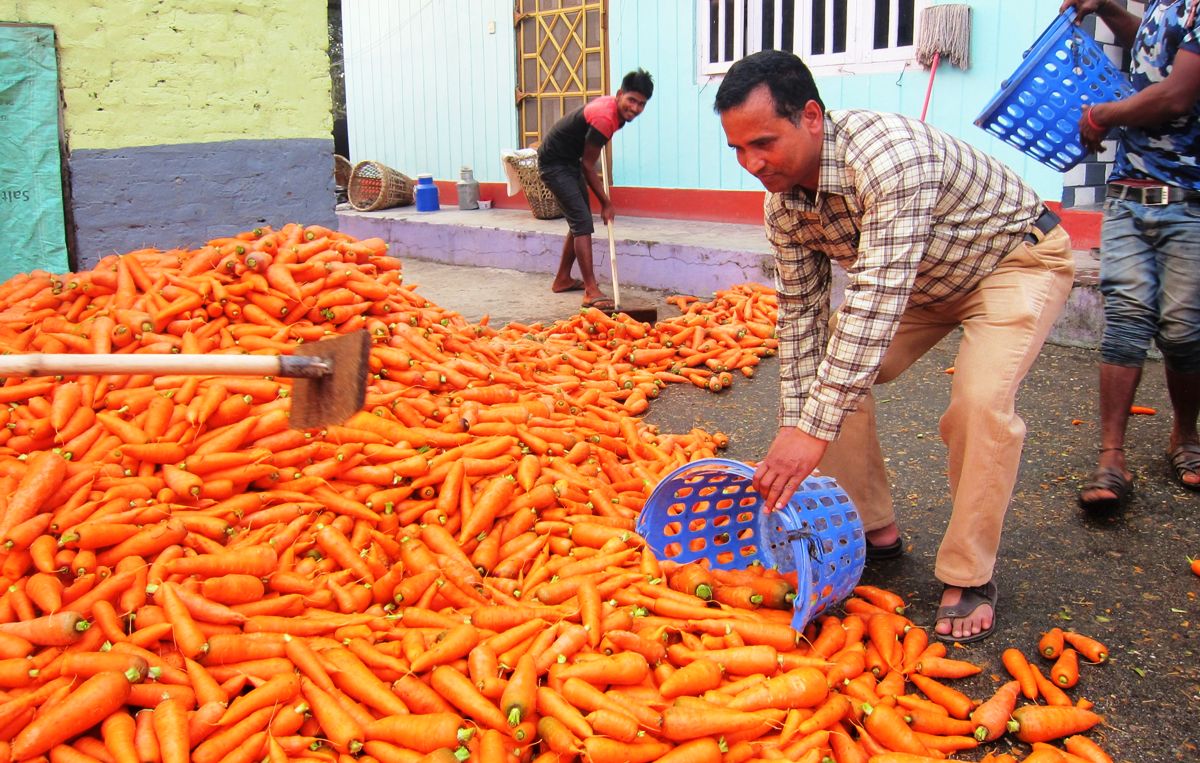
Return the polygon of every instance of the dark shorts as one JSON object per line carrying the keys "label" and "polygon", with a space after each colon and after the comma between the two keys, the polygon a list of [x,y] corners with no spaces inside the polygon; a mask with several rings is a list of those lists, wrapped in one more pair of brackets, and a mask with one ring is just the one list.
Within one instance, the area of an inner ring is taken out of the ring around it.
{"label": "dark shorts", "polygon": [[558,164],[539,166],[539,174],[560,205],[568,222],[570,232],[577,236],[590,235],[595,231],[589,201],[589,192],[581,169],[578,165],[574,166]]}

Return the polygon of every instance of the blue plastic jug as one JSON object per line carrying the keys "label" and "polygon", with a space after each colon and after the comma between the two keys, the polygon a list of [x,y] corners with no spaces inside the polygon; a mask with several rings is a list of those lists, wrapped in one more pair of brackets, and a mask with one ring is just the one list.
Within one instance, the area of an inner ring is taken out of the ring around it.
{"label": "blue plastic jug", "polygon": [[415,204],[418,212],[431,212],[440,210],[437,186],[433,182],[432,174],[419,174],[415,191]]}

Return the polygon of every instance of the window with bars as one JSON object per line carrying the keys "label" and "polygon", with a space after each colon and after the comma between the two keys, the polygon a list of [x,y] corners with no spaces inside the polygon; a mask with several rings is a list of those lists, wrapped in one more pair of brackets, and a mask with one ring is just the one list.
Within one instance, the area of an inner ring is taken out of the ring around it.
{"label": "window with bars", "polygon": [[824,68],[854,71],[881,67],[888,68],[913,59],[917,15],[927,0],[697,0],[699,8],[701,50],[700,73],[706,76],[723,74],[733,62],[749,54],[766,49],[788,50],[802,57],[812,70],[819,72]]}

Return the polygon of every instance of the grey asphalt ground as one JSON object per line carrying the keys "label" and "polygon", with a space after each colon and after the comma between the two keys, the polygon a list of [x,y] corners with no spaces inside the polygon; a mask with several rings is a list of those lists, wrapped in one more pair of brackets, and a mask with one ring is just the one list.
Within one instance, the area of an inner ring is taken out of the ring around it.
{"label": "grey asphalt ground", "polygon": [[[1126,450],[1137,481],[1135,497],[1123,511],[1105,516],[1086,515],[1076,504],[1077,487],[1094,465],[1098,436],[1096,353],[1092,350],[1048,345],[1034,366],[1017,402],[1028,429],[1022,469],[1007,519],[995,579],[1000,591],[998,631],[989,639],[951,652],[984,666],[983,674],[954,684],[976,697],[986,697],[1006,675],[999,656],[1010,645],[1032,656],[1041,633],[1056,625],[1103,640],[1112,654],[1108,665],[1082,667],[1080,683],[1069,694],[1091,700],[1107,722],[1091,734],[1119,761],[1200,761],[1197,715],[1200,709],[1200,579],[1189,571],[1188,558],[1200,555],[1200,496],[1171,481],[1164,453],[1170,426],[1170,411],[1160,362],[1148,362],[1135,403],[1159,409],[1157,415],[1132,418]],[[957,338],[951,335],[899,379],[878,390],[880,430],[907,551],[901,559],[868,565],[861,581],[892,589],[906,598],[913,621],[931,627],[941,587],[932,577],[934,557],[949,514],[944,447],[937,433],[938,419],[948,399],[949,377],[943,370],[953,364]],[[431,300],[476,321],[486,314],[492,325],[564,318],[578,308],[579,294],[551,294],[548,275],[405,260],[405,280]],[[775,433],[778,363],[766,361],[753,379],[738,378],[732,388],[717,395],[686,386],[669,387],[652,405],[646,420],[669,432],[684,432],[696,426],[730,435],[726,457],[747,461],[761,459]],[[663,301],[668,293],[622,288],[622,298],[658,307],[660,319],[678,313]],[[978,761],[983,749],[959,757]],[[1005,751],[1004,740],[987,749]]]}

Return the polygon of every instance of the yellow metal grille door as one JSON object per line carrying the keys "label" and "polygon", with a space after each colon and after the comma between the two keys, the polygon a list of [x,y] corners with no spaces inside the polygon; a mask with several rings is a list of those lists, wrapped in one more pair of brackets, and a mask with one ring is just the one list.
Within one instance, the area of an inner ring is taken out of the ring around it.
{"label": "yellow metal grille door", "polygon": [[607,69],[607,3],[603,0],[517,0],[516,25],[518,60],[518,90],[516,94],[520,147],[528,147],[539,141],[559,118],[598,96],[608,92]]}

